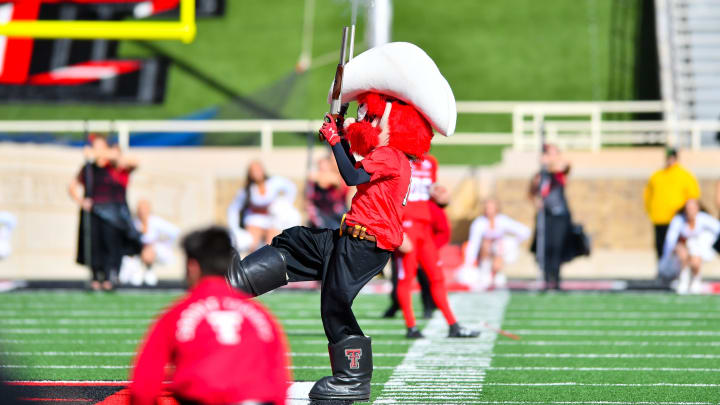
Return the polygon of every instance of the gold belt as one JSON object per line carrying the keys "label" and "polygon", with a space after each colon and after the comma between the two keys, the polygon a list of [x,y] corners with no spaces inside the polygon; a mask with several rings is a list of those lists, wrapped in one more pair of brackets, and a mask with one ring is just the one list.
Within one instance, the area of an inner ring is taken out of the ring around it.
{"label": "gold belt", "polygon": [[376,242],[376,237],[368,233],[366,227],[356,224],[350,224],[345,221],[345,214],[343,216],[339,230],[341,235],[346,234],[354,238],[357,238],[361,240],[367,240],[372,242]]}

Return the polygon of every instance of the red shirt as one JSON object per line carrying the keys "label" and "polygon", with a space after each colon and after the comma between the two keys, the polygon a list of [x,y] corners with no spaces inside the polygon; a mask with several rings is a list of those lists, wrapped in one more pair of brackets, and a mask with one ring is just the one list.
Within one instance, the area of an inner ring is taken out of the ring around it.
{"label": "red shirt", "polygon": [[404,219],[431,222],[432,218],[429,203],[431,199],[430,190],[432,186],[437,180],[437,162],[435,158],[430,155],[425,155],[424,157],[410,162],[412,171],[411,180],[410,192],[408,196],[408,203],[405,212]]}
{"label": "red shirt", "polygon": [[161,395],[166,374],[166,366],[171,363],[174,367],[169,389],[176,397],[205,404],[230,404],[248,400],[284,404],[290,379],[285,337],[278,323],[262,305],[228,286],[224,278],[219,276],[205,276],[190,292],[158,319],[147,335],[132,372],[130,389],[133,405],[155,405],[155,399]]}
{"label": "red shirt", "polygon": [[358,224],[367,227],[368,233],[376,237],[378,248],[393,251],[402,243],[403,233],[401,221],[409,191],[411,170],[409,160],[401,151],[389,146],[382,146],[371,151],[357,166],[361,167],[371,175],[370,181],[357,186],[357,192],[353,198],[351,206],[346,218],[351,224]]}
{"label": "red shirt", "polygon": [[432,220],[433,237],[436,247],[439,248],[449,243],[451,236],[451,230],[449,221],[444,209],[433,201],[429,201],[428,204]]}
{"label": "red shirt", "polygon": [[[90,196],[94,203],[121,203],[126,201],[126,191],[129,181],[131,170],[116,167],[109,164],[101,167],[96,164],[90,165],[92,185],[92,195]],[[85,186],[86,173],[87,167],[83,166],[76,177],[78,181]]]}

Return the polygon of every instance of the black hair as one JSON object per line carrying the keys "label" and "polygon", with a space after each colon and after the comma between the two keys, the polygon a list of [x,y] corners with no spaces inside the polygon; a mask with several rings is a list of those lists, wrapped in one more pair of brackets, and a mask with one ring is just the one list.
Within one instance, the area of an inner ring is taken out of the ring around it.
{"label": "black hair", "polygon": [[[675,215],[680,215],[684,218],[686,218],[686,212],[687,200],[686,203],[677,211]],[[698,199],[694,199],[697,201],[698,205],[698,212],[703,212],[708,213],[708,212],[704,204]]]}
{"label": "black hair", "polygon": [[227,229],[217,226],[213,226],[208,228],[198,230],[190,233],[183,238],[181,245],[186,254],[188,259],[193,259],[197,261],[201,269],[202,275],[225,275],[231,261],[234,250]]}

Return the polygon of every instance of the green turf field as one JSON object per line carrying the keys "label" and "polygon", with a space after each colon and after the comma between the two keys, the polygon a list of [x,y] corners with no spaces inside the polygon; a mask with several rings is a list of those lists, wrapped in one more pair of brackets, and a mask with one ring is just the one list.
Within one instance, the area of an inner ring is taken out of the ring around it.
{"label": "green turf field", "polygon": [[[384,320],[378,318],[388,301],[384,295],[360,295],[354,308],[366,333],[373,337],[374,364],[373,399],[376,403],[479,403],[512,404],[547,403],[586,404],[717,404],[720,399],[720,298],[712,296],[680,296],[652,293],[595,293],[544,294],[499,292],[491,294],[452,294],[451,301],[461,322],[481,328],[485,321],[521,336],[517,341],[487,331],[477,340],[450,340],[443,337],[447,327],[439,314],[421,325],[429,339],[412,342],[404,339],[402,319]],[[78,292],[27,292],[1,294],[0,317],[3,367],[19,380],[127,380],[130,359],[151,317],[163,308],[177,293],[120,293],[101,295]],[[329,372],[325,339],[318,315],[319,297],[317,293],[274,293],[261,299],[282,321],[291,345],[294,378],[299,381],[313,381]]]}

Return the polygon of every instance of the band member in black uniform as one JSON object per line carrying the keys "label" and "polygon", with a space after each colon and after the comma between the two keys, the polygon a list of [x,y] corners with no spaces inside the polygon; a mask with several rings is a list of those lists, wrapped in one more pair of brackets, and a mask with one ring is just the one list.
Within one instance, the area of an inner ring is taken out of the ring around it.
{"label": "band member in black uniform", "polygon": [[84,148],[85,164],[71,182],[68,190],[71,198],[77,203],[81,210],[78,240],[77,263],[90,267],[92,274],[91,289],[96,290],[112,290],[123,255],[137,255],[141,249],[140,235],[133,225],[131,216],[126,200],[126,192],[130,173],[137,168],[137,161],[131,157],[124,155],[116,145],[110,146],[105,136],[90,134],[91,146]]}

